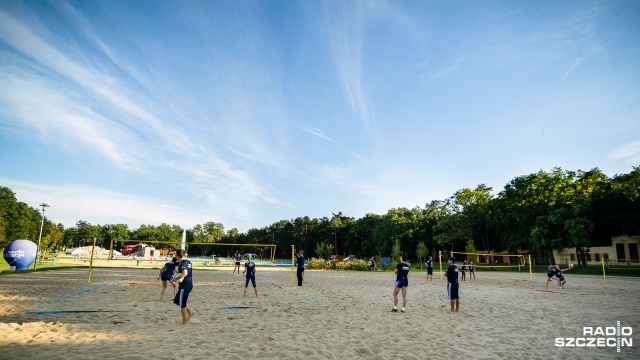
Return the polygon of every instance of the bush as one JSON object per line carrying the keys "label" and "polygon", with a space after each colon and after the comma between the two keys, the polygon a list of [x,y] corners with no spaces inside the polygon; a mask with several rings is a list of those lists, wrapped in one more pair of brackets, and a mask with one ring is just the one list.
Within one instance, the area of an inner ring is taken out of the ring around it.
{"label": "bush", "polygon": [[308,269],[325,270],[342,270],[365,271],[369,271],[369,262],[360,260],[354,261],[335,261],[313,258],[311,258],[308,263]]}
{"label": "bush", "polygon": [[308,266],[306,266],[310,269],[324,270],[328,269],[327,266],[330,266],[330,262],[323,259],[313,258],[311,258],[308,262]]}

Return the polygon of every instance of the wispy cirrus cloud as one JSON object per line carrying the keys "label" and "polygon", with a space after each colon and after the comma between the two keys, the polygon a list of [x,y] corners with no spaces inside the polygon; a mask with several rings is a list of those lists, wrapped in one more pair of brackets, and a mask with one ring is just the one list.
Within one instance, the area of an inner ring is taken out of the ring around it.
{"label": "wispy cirrus cloud", "polygon": [[350,106],[365,128],[371,128],[371,120],[363,86],[363,66],[362,62],[364,14],[361,2],[340,2],[336,3],[326,3],[325,10],[327,15],[329,38],[334,64],[345,95]]}
{"label": "wispy cirrus cloud", "polygon": [[333,141],[332,139],[324,134],[322,130],[313,127],[308,125],[300,126],[296,125],[292,125],[299,129],[309,133],[324,140],[329,141]]}
{"label": "wispy cirrus cloud", "polygon": [[84,144],[85,149],[93,149],[119,167],[132,172],[140,165],[135,154],[136,150],[122,144],[136,143],[125,127],[107,118],[60,92],[60,88],[48,83],[42,79],[36,78],[17,69],[0,68],[3,70],[0,76],[0,88],[4,94],[0,99],[0,104],[5,104],[0,111],[3,119],[11,119],[13,127],[18,127],[29,133],[35,129],[38,136],[45,139],[47,143],[53,144],[63,139],[71,138],[74,143]]}
{"label": "wispy cirrus cloud", "polygon": [[[7,43],[37,66],[48,70],[42,78],[56,79],[60,82],[69,82],[74,85],[67,84],[67,88],[92,94],[93,99],[100,103],[107,103],[110,107],[110,112],[119,114],[118,119],[123,125],[139,131],[144,130],[147,134],[152,133],[164,142],[171,144],[174,151],[180,149],[187,153],[190,149],[190,142],[186,141],[186,135],[178,128],[161,121],[134,101],[136,97],[122,84],[110,74],[104,72],[91,64],[89,59],[83,56],[82,50],[60,38],[49,39],[45,34],[40,34],[35,31],[41,26],[30,26],[0,10],[0,41]],[[70,55],[75,53],[74,60]]]}
{"label": "wispy cirrus cloud", "polygon": [[[0,125],[25,138],[32,136],[34,128],[42,137],[57,140],[50,145],[64,148],[64,144],[84,144],[83,150],[71,149],[66,153],[69,158],[82,158],[92,151],[101,155],[117,168],[130,172],[144,172],[154,181],[171,181],[183,191],[192,193],[196,199],[205,199],[207,210],[225,203],[227,213],[234,213],[241,217],[251,218],[251,204],[261,200],[273,203],[282,203],[268,193],[252,174],[235,166],[224,152],[225,146],[212,141],[208,134],[202,131],[201,126],[182,117],[191,110],[165,104],[163,100],[149,95],[158,94],[167,84],[154,83],[124,61],[116,60],[116,56],[79,13],[67,7],[77,31],[108,56],[96,56],[94,50],[82,47],[75,41],[50,31],[34,17],[29,23],[0,9],[0,42],[12,50],[3,50],[0,65],[1,112]],[[251,144],[256,149],[263,147],[260,142],[247,139],[246,143]],[[231,114],[228,124],[233,124],[235,115]],[[209,104],[198,104],[206,109]]]}
{"label": "wispy cirrus cloud", "polygon": [[636,164],[640,163],[640,139],[639,139],[623,145],[615,149],[609,154],[609,158],[623,160],[627,162],[627,163]]}

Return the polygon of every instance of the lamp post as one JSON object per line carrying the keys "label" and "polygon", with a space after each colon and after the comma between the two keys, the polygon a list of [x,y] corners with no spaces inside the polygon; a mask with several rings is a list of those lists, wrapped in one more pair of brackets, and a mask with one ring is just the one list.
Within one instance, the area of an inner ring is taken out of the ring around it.
{"label": "lamp post", "polygon": [[37,264],[39,253],[39,249],[41,241],[43,227],[44,219],[45,208],[51,206],[45,203],[39,204],[42,208],[42,217],[39,235],[37,248],[35,264],[34,265],[34,271],[37,270]]}

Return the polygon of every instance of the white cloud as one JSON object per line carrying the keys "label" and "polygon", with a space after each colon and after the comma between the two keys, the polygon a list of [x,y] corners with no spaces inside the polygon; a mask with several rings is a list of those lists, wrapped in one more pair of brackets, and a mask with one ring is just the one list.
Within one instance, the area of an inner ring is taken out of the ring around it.
{"label": "white cloud", "polygon": [[[134,229],[144,224],[157,225],[164,223],[190,228],[197,224],[201,224],[212,220],[223,223],[227,228],[238,227],[241,231],[256,226],[258,219],[254,211],[242,204],[234,203],[216,196],[212,199],[218,206],[210,204],[193,207],[188,200],[182,201],[171,201],[165,198],[155,197],[148,197],[135,194],[111,191],[93,187],[73,184],[64,186],[55,186],[23,182],[8,179],[0,178],[0,184],[9,188],[16,194],[16,198],[32,207],[44,202],[50,205],[46,213],[47,218],[56,223],[62,223],[66,228],[75,226],[77,221],[82,220],[95,225],[117,224],[121,223],[129,225],[130,229]],[[225,207],[220,206],[223,202]]]}
{"label": "white cloud", "polygon": [[312,134],[322,139],[329,141],[333,141],[332,139],[324,134],[322,130],[313,127],[308,125],[302,126],[293,125],[296,127],[302,130]]}
{"label": "white cloud", "polygon": [[629,163],[634,164],[640,163],[640,139],[628,143],[619,147],[615,149],[609,154],[609,158],[623,160]]}
{"label": "white cloud", "polygon": [[340,3],[339,8],[335,9],[331,8],[327,9],[328,18],[329,38],[335,65],[339,78],[348,101],[352,109],[361,121],[363,126],[368,129],[371,125],[371,120],[368,111],[368,105],[366,101],[362,82],[363,72],[362,68],[363,26],[364,19],[363,10],[359,2],[354,9],[343,8],[344,4],[353,4],[352,3]]}

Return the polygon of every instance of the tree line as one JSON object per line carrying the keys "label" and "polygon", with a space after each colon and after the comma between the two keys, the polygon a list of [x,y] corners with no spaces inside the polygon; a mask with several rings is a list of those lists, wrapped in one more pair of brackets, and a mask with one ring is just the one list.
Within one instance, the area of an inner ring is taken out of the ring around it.
{"label": "tree line", "polygon": [[[291,245],[311,256],[326,258],[332,255],[354,255],[360,258],[372,256],[396,256],[403,251],[415,259],[429,255],[437,255],[438,251],[503,250],[515,253],[519,250],[531,250],[534,256],[540,259],[553,258],[552,252],[575,247],[577,258],[581,263],[591,246],[610,245],[611,236],[640,234],[640,167],[634,167],[630,173],[609,177],[596,168],[589,171],[569,171],[556,168],[514,178],[496,195],[492,195],[493,189],[484,184],[459,190],[446,199],[429,201],[424,207],[406,208],[395,208],[382,215],[370,213],[359,219],[347,216],[341,212],[333,213],[331,217],[313,218],[306,216],[277,222],[261,228],[252,228],[243,233],[234,228],[226,231],[223,224],[211,221],[186,230],[187,242],[210,243],[212,245],[190,245],[189,252],[204,255],[214,250],[225,255],[230,248],[216,247],[214,243],[257,244],[277,244],[276,258],[287,258],[291,256]],[[132,230],[126,224],[94,225],[80,219],[74,227],[65,229],[62,224],[56,224],[45,217],[40,248],[52,251],[92,244],[92,239],[97,238],[97,245],[108,248],[113,239],[121,250],[124,240],[168,241],[167,248],[177,247],[181,240],[182,228],[174,224],[144,225]],[[7,187],[0,187],[0,247],[16,239],[38,239],[41,216],[40,210],[17,200],[14,193]]]}

